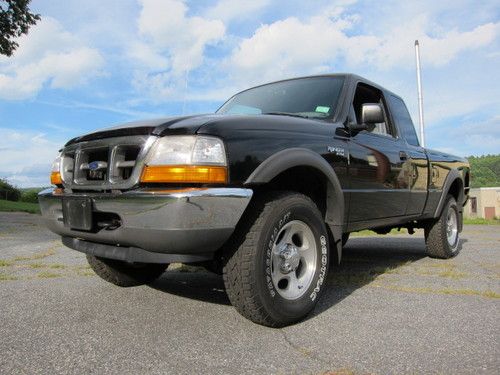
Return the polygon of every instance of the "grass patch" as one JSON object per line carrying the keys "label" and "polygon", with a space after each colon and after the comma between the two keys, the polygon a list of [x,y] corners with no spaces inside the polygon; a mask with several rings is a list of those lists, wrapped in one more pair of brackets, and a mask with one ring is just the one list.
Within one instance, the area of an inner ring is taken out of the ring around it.
{"label": "grass patch", "polygon": [[45,265],[41,263],[30,263],[25,265],[26,266],[30,268],[36,269],[45,267]]}
{"label": "grass patch", "polygon": [[13,263],[11,261],[5,260],[0,259],[0,267],[7,267],[12,265]]}
{"label": "grass patch", "polygon": [[355,375],[355,372],[351,370],[347,369],[342,369],[338,370],[328,371],[322,374],[323,375]]}
{"label": "grass patch", "polygon": [[75,266],[74,268],[77,270],[91,270],[91,269],[90,265],[82,265],[80,266]]}
{"label": "grass patch", "polygon": [[63,269],[67,267],[63,264],[49,264],[45,266],[49,267],[47,268],[56,269]]}
{"label": "grass patch", "polygon": [[461,295],[478,296],[486,298],[496,299],[500,298],[500,294],[490,290],[483,291],[468,289],[462,289],[444,288],[440,289],[408,287],[376,284],[370,285],[373,287],[405,292],[425,294],[434,294],[457,295]]}
{"label": "grass patch", "polygon": [[6,281],[17,280],[17,278],[8,274],[0,272],[0,281]]}
{"label": "grass patch", "polygon": [[20,256],[13,259],[15,261],[25,261],[41,259],[48,257],[55,254],[56,253],[54,248],[49,248],[47,251],[35,254],[31,256]]}
{"label": "grass patch", "polygon": [[483,291],[483,296],[489,298],[500,298],[500,294],[493,291],[485,291],[484,293]]}
{"label": "grass patch", "polygon": [[431,263],[424,263],[425,267],[429,267],[443,269],[449,270],[451,269],[455,269],[457,265],[450,263],[450,260],[446,261],[447,260],[438,260],[438,261]]}
{"label": "grass patch", "polygon": [[59,264],[53,263],[55,264],[39,263],[35,263],[37,262],[33,263],[25,263],[17,264],[20,266],[29,268],[34,269],[46,268],[53,269],[63,269],[67,267],[63,264]]}
{"label": "grass patch", "polygon": [[461,279],[471,276],[467,273],[458,271],[456,265],[451,263],[440,261],[442,262],[430,263],[426,264],[420,267],[415,268],[414,271],[416,274],[424,276],[434,276],[453,279]]}
{"label": "grass patch", "polygon": [[62,275],[62,274],[50,272],[49,271],[45,271],[37,274],[37,277],[40,278],[54,278],[61,277]]}
{"label": "grass patch", "polygon": [[455,270],[445,270],[438,273],[437,276],[447,278],[456,279],[460,279],[465,278],[469,275],[467,273],[459,272]]}
{"label": "grass patch", "polygon": [[36,203],[22,202],[16,202],[0,199],[0,211],[9,212],[25,212],[34,214],[38,214],[40,213],[40,209],[38,204]]}
{"label": "grass patch", "polygon": [[500,225],[500,219],[493,219],[489,220],[481,218],[464,218],[463,221],[464,225]]}
{"label": "grass patch", "polygon": [[96,274],[92,271],[77,271],[77,275],[81,276],[85,276],[87,277],[92,276],[96,276]]}

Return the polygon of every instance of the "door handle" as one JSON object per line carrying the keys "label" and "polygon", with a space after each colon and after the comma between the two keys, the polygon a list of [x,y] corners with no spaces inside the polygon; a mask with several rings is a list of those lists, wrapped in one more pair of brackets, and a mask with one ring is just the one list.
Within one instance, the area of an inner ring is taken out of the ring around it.
{"label": "door handle", "polygon": [[402,160],[406,160],[408,159],[408,155],[405,153],[407,152],[401,151],[400,150],[399,155],[400,159]]}

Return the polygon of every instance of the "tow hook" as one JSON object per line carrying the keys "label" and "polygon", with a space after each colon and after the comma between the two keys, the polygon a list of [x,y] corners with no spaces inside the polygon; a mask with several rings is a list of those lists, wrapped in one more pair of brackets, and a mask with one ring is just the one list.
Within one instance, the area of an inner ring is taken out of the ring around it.
{"label": "tow hook", "polygon": [[101,221],[97,223],[97,226],[100,228],[107,230],[112,230],[116,229],[121,226],[121,221],[116,219],[112,219],[114,220],[106,221]]}

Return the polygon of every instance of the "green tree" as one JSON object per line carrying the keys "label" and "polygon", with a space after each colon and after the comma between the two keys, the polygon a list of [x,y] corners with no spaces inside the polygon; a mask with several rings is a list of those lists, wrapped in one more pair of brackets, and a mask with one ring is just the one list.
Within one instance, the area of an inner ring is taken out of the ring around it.
{"label": "green tree", "polygon": [[471,166],[471,187],[475,188],[482,187],[495,187],[500,186],[500,155],[485,155],[477,157],[473,156],[468,157],[469,162]]}
{"label": "green tree", "polygon": [[38,203],[38,192],[41,190],[39,189],[31,189],[23,191],[22,192],[20,200],[23,202],[36,203]]}
{"label": "green tree", "polygon": [[21,195],[21,191],[13,186],[5,180],[1,179],[0,180],[0,199],[4,200],[17,201],[20,199]]}
{"label": "green tree", "polygon": [[30,0],[0,0],[0,54],[8,56],[11,56],[19,44],[15,40],[15,38],[28,33],[29,28],[36,23],[40,19],[40,15],[31,13],[29,7]]}

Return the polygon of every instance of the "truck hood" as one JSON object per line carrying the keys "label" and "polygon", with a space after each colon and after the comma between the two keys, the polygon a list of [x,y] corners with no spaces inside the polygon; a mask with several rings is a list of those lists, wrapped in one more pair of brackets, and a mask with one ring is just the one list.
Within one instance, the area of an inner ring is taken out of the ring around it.
{"label": "truck hood", "polygon": [[195,134],[198,129],[204,124],[216,118],[221,117],[221,115],[207,114],[182,116],[169,117],[131,122],[117,125],[112,127],[99,130],[74,138],[67,142],[66,146],[70,144],[81,142],[120,136],[141,135],[156,135],[160,136],[169,134],[184,135]]}
{"label": "truck hood", "polygon": [[66,146],[75,143],[94,140],[121,136],[142,135],[154,135],[158,136],[171,135],[185,135],[196,134],[202,127],[207,128],[202,132],[210,134],[218,135],[220,131],[229,128],[232,130],[250,129],[255,130],[283,130],[283,124],[286,123],[286,129],[290,132],[296,131],[303,132],[311,122],[324,124],[324,120],[308,119],[278,115],[239,115],[202,114],[198,115],[170,117],[125,123],[112,127],[100,130],[74,138],[67,142]]}

